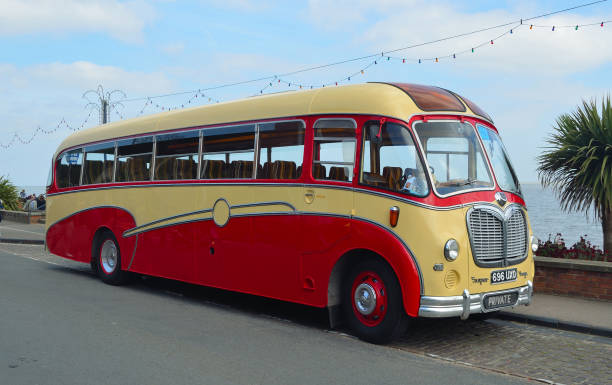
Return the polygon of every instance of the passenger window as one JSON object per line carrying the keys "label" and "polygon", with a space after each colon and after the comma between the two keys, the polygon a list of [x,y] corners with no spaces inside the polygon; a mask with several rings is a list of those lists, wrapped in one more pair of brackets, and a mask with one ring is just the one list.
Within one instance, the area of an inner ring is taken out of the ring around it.
{"label": "passenger window", "polygon": [[296,179],[301,176],[304,148],[304,136],[305,132],[304,125],[301,121],[293,121],[291,122],[265,123],[258,126],[259,132],[259,152],[258,156],[259,162],[257,172],[257,178],[264,179]]}
{"label": "passenger window", "polygon": [[426,196],[429,192],[423,167],[413,140],[407,128],[395,123],[386,123],[381,128],[379,122],[368,122],[364,128],[363,134],[364,140],[362,155],[362,162],[361,183],[366,185],[417,196]]}
{"label": "passenger window", "polygon": [[78,186],[80,182],[81,169],[83,161],[83,152],[81,148],[63,153],[57,163],[56,178],[57,176],[57,187],[62,188]]}
{"label": "passenger window", "polygon": [[83,172],[83,184],[88,184],[109,183],[113,181],[113,175],[115,155],[115,147],[114,143],[105,143],[102,144],[91,146],[85,148],[85,166]]}
{"label": "passenger window", "polygon": [[150,180],[152,158],[153,142],[153,137],[138,138],[122,140],[118,141],[116,172],[115,179],[117,182],[136,181],[143,181]]}
{"label": "passenger window", "polygon": [[199,131],[190,131],[181,133],[162,135],[156,136],[156,150],[154,180],[197,179],[198,165],[199,141]]}
{"label": "passenger window", "polygon": [[348,182],[352,181],[352,177],[354,165],[356,141],[355,136],[356,125],[353,120],[345,119],[320,119],[315,123],[314,128],[313,168],[312,170],[313,178],[321,180],[332,180]]}
{"label": "passenger window", "polygon": [[203,145],[201,179],[248,179],[253,177],[254,152],[255,134],[255,125],[244,125],[240,126],[236,126],[212,128],[203,130]]}

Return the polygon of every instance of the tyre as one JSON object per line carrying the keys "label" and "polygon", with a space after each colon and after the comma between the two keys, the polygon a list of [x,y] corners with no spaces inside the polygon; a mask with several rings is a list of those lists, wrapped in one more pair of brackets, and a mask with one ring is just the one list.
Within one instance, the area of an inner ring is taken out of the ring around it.
{"label": "tyre", "polygon": [[351,268],[343,286],[343,308],[348,325],[356,336],[365,341],[380,344],[386,343],[398,337],[405,332],[408,325],[408,318],[404,310],[400,285],[394,272],[386,263],[380,260],[371,259],[363,261]]}
{"label": "tyre", "polygon": [[94,249],[94,254],[92,260],[92,268],[98,275],[103,282],[113,285],[120,285],[126,283],[129,279],[129,273],[121,269],[121,255],[119,246],[113,234],[109,231],[106,231],[98,237],[93,249]]}

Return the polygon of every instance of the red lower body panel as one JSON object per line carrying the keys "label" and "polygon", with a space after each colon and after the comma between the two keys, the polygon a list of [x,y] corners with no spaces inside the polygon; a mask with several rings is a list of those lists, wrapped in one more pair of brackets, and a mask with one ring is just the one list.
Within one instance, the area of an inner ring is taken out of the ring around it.
{"label": "red lower body panel", "polygon": [[122,237],[123,232],[137,226],[128,212],[117,208],[99,208],[80,212],[51,226],[47,233],[47,244],[50,252],[73,260],[90,263],[93,235],[101,226],[112,230],[119,243],[122,259],[122,269],[150,275],[263,296],[320,307],[327,306],[329,279],[335,264],[347,252],[357,249],[373,251],[386,259],[396,273],[402,287],[405,311],[415,317],[418,313],[420,294],[418,267],[402,243],[389,231],[374,224],[344,217],[305,215],[277,215],[232,217],[224,227],[219,227],[211,220],[179,224],[154,229],[129,237]]}

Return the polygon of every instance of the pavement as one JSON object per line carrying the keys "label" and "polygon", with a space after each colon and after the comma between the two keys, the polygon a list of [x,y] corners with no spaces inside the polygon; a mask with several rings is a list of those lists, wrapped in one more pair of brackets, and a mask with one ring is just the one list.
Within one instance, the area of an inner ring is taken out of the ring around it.
{"label": "pavement", "polygon": [[36,244],[44,245],[45,236],[45,224],[27,224],[3,220],[0,223],[0,242],[7,243]]}
{"label": "pavement", "polygon": [[[612,338],[612,303],[604,301],[592,300],[582,298],[544,294],[535,292],[531,305],[518,307],[489,314],[495,318],[577,332]],[[3,220],[0,224],[0,243],[37,244],[44,245],[44,224],[24,224]]]}

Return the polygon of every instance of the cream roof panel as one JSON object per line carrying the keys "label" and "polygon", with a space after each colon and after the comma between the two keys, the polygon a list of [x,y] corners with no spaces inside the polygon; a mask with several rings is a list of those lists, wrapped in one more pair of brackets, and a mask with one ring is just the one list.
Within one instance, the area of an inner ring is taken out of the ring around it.
{"label": "cream roof panel", "polygon": [[65,139],[58,148],[55,156],[67,148],[114,138],[150,133],[163,130],[265,119],[320,114],[333,114],[354,113],[390,116],[407,121],[412,115],[423,113],[406,93],[394,86],[382,83],[366,83],[302,91],[288,92],[248,98],[239,100],[160,113],[98,126],[74,133]]}

